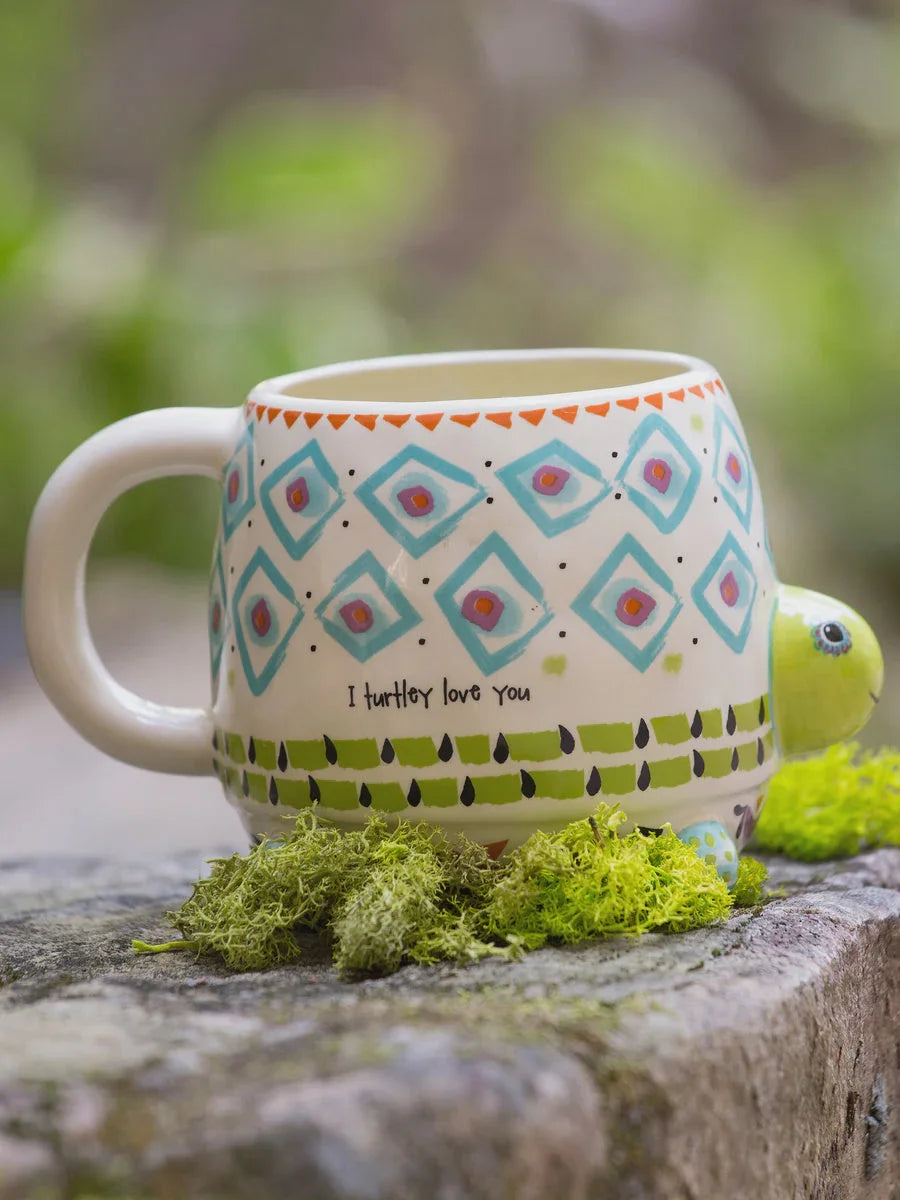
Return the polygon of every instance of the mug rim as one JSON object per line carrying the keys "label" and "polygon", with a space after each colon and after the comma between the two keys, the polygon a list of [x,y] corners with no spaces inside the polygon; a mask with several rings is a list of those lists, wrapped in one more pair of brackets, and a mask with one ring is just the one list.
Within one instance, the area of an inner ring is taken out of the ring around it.
{"label": "mug rim", "polygon": [[[419,412],[511,409],[528,408],[543,404],[583,403],[589,399],[612,399],[640,392],[662,392],[718,377],[715,368],[706,360],[678,352],[618,348],[565,347],[561,348],[451,351],[374,357],[324,365],[272,377],[257,384],[249,394],[247,404],[277,405],[281,411],[308,411],[311,405],[324,412],[378,413],[392,410],[408,412],[413,403]],[[640,377],[629,383],[558,391],[533,391],[525,394],[410,400],[332,398],[291,395],[290,389],[313,384],[318,380],[334,380],[355,375],[377,376],[380,372],[475,366],[482,364],[565,363],[579,360],[622,363],[632,360]],[[658,365],[663,373],[647,378],[645,372]]]}

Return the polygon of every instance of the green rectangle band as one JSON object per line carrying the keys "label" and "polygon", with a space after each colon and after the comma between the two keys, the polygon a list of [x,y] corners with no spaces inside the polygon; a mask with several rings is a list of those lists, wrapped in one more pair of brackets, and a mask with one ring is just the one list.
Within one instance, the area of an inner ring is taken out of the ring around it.
{"label": "green rectangle band", "polygon": [[455,778],[441,778],[420,781],[419,785],[423,804],[433,807],[447,807],[455,805],[459,802],[459,786]]}
{"label": "green rectangle band", "polygon": [[753,732],[760,727],[760,699],[732,706],[736,719],[736,727],[737,731],[746,733]]}
{"label": "green rectangle band", "polygon": [[636,790],[636,770],[634,764],[626,764],[621,766],[607,766],[601,773],[602,795],[626,795]]}
{"label": "green rectangle band", "polygon": [[535,784],[535,796],[557,799],[573,799],[582,797],[585,793],[584,788],[584,771],[573,769],[567,770],[537,770],[528,772]]}
{"label": "green rectangle band", "polygon": [[456,739],[456,745],[461,761],[466,764],[480,765],[490,761],[490,743],[488,735],[480,735],[461,736]]}
{"label": "green rectangle band", "polygon": [[274,771],[276,766],[276,761],[277,753],[274,741],[259,739],[254,739],[254,747],[255,755],[254,760],[256,765],[265,770]]}
{"label": "green rectangle band", "polygon": [[320,807],[340,810],[351,810],[359,807],[357,785],[351,781],[319,780],[317,782],[320,792]]}
{"label": "green rectangle band", "polygon": [[333,742],[337,755],[337,765],[341,767],[365,770],[379,766],[381,761],[378,744],[374,738],[364,738],[362,739],[337,740]]}
{"label": "green rectangle band", "polygon": [[319,738],[310,740],[287,740],[285,745],[289,761],[292,768],[310,771],[320,770],[328,766],[323,739]]}
{"label": "green rectangle band", "polygon": [[692,738],[688,717],[684,714],[676,714],[670,716],[651,718],[651,722],[657,742],[662,745],[674,745],[684,743]]}
{"label": "green rectangle band", "polygon": [[577,727],[583,750],[587,752],[618,753],[634,750],[634,737],[632,725],[628,723],[612,723],[610,724],[580,725]]}
{"label": "green rectangle band", "polygon": [[474,787],[476,803],[499,804],[511,803],[522,799],[521,776],[517,773],[508,775],[473,777],[471,780]]}
{"label": "green rectangle band", "polygon": [[758,761],[758,745],[756,740],[738,746],[739,768],[742,771],[749,771],[756,770],[760,764]]}
{"label": "green rectangle band", "polygon": [[719,749],[700,751],[705,764],[704,777],[715,778],[724,778],[732,773],[732,765],[733,747],[726,747]]}
{"label": "green rectangle band", "polygon": [[680,786],[691,781],[692,777],[692,760],[687,754],[663,760],[653,761],[648,764],[650,772],[651,788],[663,788]]}
{"label": "green rectangle band", "polygon": [[276,780],[278,791],[278,799],[280,804],[299,809],[311,805],[309,784],[307,779],[280,779]]}
{"label": "green rectangle band", "polygon": [[267,779],[265,775],[260,773],[247,772],[246,776],[249,790],[248,795],[254,800],[258,802],[264,803],[268,800],[267,787]]}
{"label": "green rectangle band", "polygon": [[437,750],[431,737],[417,737],[415,738],[392,738],[391,742],[400,765],[418,768],[434,765],[438,760]]}
{"label": "green rectangle band", "polygon": [[517,761],[542,762],[558,759],[562,754],[559,729],[529,733],[506,734],[506,738],[512,760]]}
{"label": "green rectangle band", "polygon": [[395,782],[383,782],[381,783],[371,783],[367,785],[372,798],[372,807],[379,811],[400,811],[408,807],[405,794],[400,784]]}
{"label": "green rectangle band", "polygon": [[246,757],[243,742],[239,735],[229,733],[225,735],[227,752],[232,761],[241,765],[246,762]]}
{"label": "green rectangle band", "polygon": [[705,738],[718,738],[723,736],[724,730],[722,714],[721,710],[717,708],[709,710],[702,710],[700,714],[703,726],[703,732],[702,736]]}

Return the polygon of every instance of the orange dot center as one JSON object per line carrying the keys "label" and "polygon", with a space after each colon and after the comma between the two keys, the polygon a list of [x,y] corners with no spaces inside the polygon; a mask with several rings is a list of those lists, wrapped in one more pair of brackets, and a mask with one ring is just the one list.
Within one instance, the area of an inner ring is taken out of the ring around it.
{"label": "orange dot center", "polygon": [[557,481],[557,474],[550,472],[546,472],[541,475],[540,480],[542,486],[546,488],[552,487]]}
{"label": "orange dot center", "polygon": [[353,615],[354,619],[360,624],[364,624],[368,618],[368,613],[365,608],[360,607],[354,610]]}
{"label": "orange dot center", "polygon": [[631,597],[626,600],[624,606],[626,613],[630,616],[636,616],[643,610],[643,605],[641,601],[634,597]]}
{"label": "orange dot center", "polygon": [[660,463],[656,463],[652,469],[652,473],[655,478],[662,480],[665,476],[665,467]]}
{"label": "orange dot center", "polygon": [[423,493],[418,493],[411,499],[414,506],[421,509],[427,507],[428,503],[428,497]]}
{"label": "orange dot center", "polygon": [[475,602],[474,607],[477,612],[482,615],[488,615],[493,612],[494,604],[488,597],[479,597]]}

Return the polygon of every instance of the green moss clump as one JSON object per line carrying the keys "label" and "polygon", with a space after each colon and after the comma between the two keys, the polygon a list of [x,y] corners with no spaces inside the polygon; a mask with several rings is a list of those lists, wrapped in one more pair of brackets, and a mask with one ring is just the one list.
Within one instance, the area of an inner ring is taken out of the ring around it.
{"label": "green moss clump", "polygon": [[888,750],[861,753],[858,744],[839,744],[816,756],[783,766],[772,782],[754,837],[758,847],[808,862],[858,854],[861,850],[888,844],[900,844],[900,752]]}
{"label": "green moss clump", "polygon": [[469,961],[489,954],[508,958],[551,941],[568,942],[621,934],[636,935],[655,929],[676,933],[727,916],[733,900],[716,871],[669,831],[651,837],[636,831],[620,839],[615,832],[625,818],[618,809],[601,805],[592,821],[580,821],[555,834],[538,833],[504,859],[494,863],[483,848],[464,838],[451,842],[435,827],[401,821],[392,829],[376,814],[360,829],[344,832],[308,812],[299,816],[294,831],[282,841],[261,843],[247,854],[213,861],[211,875],[195,884],[192,896],[168,918],[184,939],[155,946],[135,941],[134,949],[145,952],[181,949],[220,956],[231,969],[245,971],[290,963],[301,958],[300,930],[329,940],[336,965],[343,976],[390,973],[405,962]]}
{"label": "green moss clump", "polygon": [[736,883],[731,893],[732,901],[735,907],[754,907],[763,902],[764,894],[764,886],[768,878],[768,870],[764,864],[748,856],[743,856],[739,859]]}

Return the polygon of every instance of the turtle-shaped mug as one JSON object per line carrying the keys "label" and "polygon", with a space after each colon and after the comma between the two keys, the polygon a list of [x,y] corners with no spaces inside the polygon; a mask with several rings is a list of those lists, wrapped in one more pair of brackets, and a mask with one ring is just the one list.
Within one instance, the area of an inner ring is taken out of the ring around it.
{"label": "turtle-shaped mug", "polygon": [[[296,812],[314,805],[322,816],[349,827],[377,812],[462,832],[499,854],[538,829],[553,829],[590,814],[600,801],[619,803],[632,823],[655,830],[668,823],[733,882],[739,850],[751,833],[780,756],[821,748],[860,729],[880,696],[883,667],[877,640],[864,620],[838,601],[777,583],[755,470],[733,402],[714,368],[692,357],[662,353],[580,349],[442,354],[374,360],[299,372],[261,383],[239,409],[172,408],[131,417],[94,436],[59,467],[39,501],[28,538],[24,622],[33,666],[50,699],[86,738],[126,763],[172,773],[216,773],[251,834],[277,836]],[[83,565],[96,524],[115,496],[146,479],[183,473],[209,474],[221,482],[221,513],[214,551],[208,613],[212,691],[208,707],[187,710],[154,704],[127,691],[108,675],[90,639],[83,595]]]}

